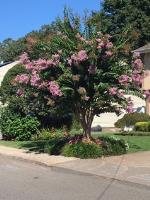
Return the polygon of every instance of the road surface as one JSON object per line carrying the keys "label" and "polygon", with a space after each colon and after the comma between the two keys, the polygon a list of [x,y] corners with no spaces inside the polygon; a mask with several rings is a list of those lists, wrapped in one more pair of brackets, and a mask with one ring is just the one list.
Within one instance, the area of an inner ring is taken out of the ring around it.
{"label": "road surface", "polygon": [[124,182],[119,182],[101,178],[96,176],[85,174],[80,173],[73,171],[66,170],[61,168],[50,167],[46,167],[24,161],[13,159],[8,157],[0,156],[0,200],[128,200],[150,200],[150,188],[140,185],[132,184]]}

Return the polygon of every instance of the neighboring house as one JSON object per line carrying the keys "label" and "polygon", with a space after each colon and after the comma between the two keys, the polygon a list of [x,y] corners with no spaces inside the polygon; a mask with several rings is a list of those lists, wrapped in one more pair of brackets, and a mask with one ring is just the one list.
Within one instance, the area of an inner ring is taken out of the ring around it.
{"label": "neighboring house", "polygon": [[[145,90],[150,90],[150,43],[148,43],[148,44],[144,46],[133,51],[134,52],[139,52],[141,54],[145,67],[145,75],[143,80],[142,89]],[[146,103],[146,113],[150,115],[150,102],[147,98]]]}

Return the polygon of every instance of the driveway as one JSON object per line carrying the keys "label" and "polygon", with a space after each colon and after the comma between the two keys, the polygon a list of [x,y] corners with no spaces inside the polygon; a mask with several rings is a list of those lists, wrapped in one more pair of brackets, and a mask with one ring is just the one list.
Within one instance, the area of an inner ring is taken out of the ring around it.
{"label": "driveway", "polygon": [[124,181],[116,181],[108,179],[101,178],[93,175],[86,174],[79,172],[69,170],[55,167],[46,167],[23,161],[3,156],[0,156],[0,200],[121,200],[150,200],[150,191],[148,187],[136,184],[123,182]]}

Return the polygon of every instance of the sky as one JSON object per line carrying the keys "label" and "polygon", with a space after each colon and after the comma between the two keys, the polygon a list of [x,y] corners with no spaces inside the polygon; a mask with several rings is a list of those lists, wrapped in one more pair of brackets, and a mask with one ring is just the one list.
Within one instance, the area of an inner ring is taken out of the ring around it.
{"label": "sky", "polygon": [[11,38],[15,39],[19,38],[32,31],[33,30],[38,30],[41,26],[45,24],[49,24],[53,21],[54,21],[56,17],[60,16],[61,18],[63,10],[63,9],[65,5],[72,9],[77,13],[81,15],[83,14],[83,13],[86,9],[90,11],[92,10],[96,11],[100,9],[100,4],[101,0],[0,0],[0,42],[7,38]]}

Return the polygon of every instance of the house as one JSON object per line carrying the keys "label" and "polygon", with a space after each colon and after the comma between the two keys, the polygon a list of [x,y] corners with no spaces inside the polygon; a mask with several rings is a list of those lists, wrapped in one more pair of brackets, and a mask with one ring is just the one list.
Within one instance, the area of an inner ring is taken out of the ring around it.
{"label": "house", "polygon": [[[133,51],[133,52],[137,52],[140,53],[144,63],[145,67],[145,75],[143,80],[142,89],[145,90],[150,90],[150,43],[148,43],[148,44],[144,46]],[[150,102],[148,98],[146,101],[146,113],[150,115]]]}

